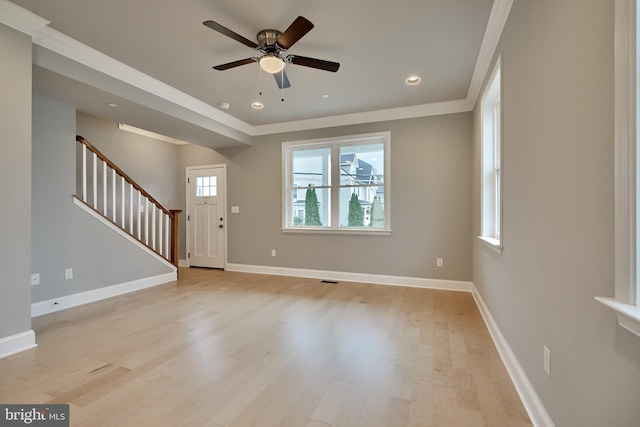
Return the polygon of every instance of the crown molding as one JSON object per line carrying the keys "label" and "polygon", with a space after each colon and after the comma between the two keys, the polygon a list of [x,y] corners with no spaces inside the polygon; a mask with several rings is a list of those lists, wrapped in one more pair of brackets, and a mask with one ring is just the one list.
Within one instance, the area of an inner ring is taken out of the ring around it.
{"label": "crown molding", "polygon": [[254,126],[218,109],[88,46],[48,26],[48,21],[6,0],[0,0],[0,22],[33,36],[33,43],[125,83],[152,94],[249,136],[257,136],[278,133],[405,119],[472,111],[474,107],[494,55],[513,2],[513,0],[494,0],[466,99],[457,100],[356,113]]}
{"label": "crown molding", "polygon": [[472,111],[473,106],[466,99],[458,100],[389,109],[371,111],[367,112],[347,114],[304,120],[277,123],[265,125],[254,126],[252,135],[255,136],[304,130],[325,128],[376,122],[449,114]]}
{"label": "crown molding", "polygon": [[32,36],[40,29],[48,25],[51,22],[7,0],[0,0],[0,23],[30,36]]}
{"label": "crown molding", "polygon": [[505,25],[514,0],[494,0],[481,46],[467,96],[467,101],[474,107],[494,56]]}
{"label": "crown molding", "polygon": [[217,109],[212,106],[189,95],[105,54],[82,43],[50,27],[43,27],[33,35],[33,43],[97,71],[178,105],[203,116],[214,120],[237,131],[250,134],[252,126],[247,123]]}

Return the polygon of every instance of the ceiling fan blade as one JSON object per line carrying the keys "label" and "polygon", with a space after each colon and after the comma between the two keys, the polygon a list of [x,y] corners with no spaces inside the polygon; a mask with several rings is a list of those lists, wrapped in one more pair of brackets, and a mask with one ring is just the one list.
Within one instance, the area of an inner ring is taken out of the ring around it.
{"label": "ceiling fan blade", "polygon": [[335,72],[339,69],[340,65],[339,63],[313,58],[295,55],[287,55],[287,61],[293,64],[298,65],[319,69],[332,72]]}
{"label": "ceiling fan blade", "polygon": [[208,21],[203,22],[204,25],[218,32],[244,44],[249,47],[254,49],[258,47],[258,44],[244,37],[225,27],[218,23],[211,20],[206,20]]}
{"label": "ceiling fan blade", "polygon": [[231,62],[224,64],[219,65],[212,67],[215,69],[221,71],[252,63],[258,61],[258,58],[253,57],[255,58],[248,58]]}
{"label": "ceiling fan blade", "polygon": [[282,72],[278,72],[273,74],[276,81],[279,89],[282,89],[289,88],[291,85],[286,73],[283,69]]}
{"label": "ceiling fan blade", "polygon": [[302,16],[298,16],[290,26],[278,37],[276,41],[277,45],[286,50],[290,48],[299,40],[315,26],[311,22]]}

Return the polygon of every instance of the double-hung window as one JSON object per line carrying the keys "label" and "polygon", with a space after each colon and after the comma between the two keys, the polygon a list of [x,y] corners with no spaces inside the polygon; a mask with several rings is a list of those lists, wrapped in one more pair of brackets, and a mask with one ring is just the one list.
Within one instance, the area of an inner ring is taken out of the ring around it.
{"label": "double-hung window", "polygon": [[284,231],[358,233],[390,233],[390,197],[389,174],[390,155],[389,151],[390,137],[389,132],[325,139],[287,142],[283,143],[283,211],[282,226]]}
{"label": "double-hung window", "polygon": [[615,249],[615,294],[614,298],[597,297],[596,299],[616,311],[619,325],[640,336],[640,282],[639,278],[640,234],[640,198],[638,194],[640,187],[638,170],[639,158],[638,140],[640,123],[637,119],[640,98],[637,74],[639,70],[637,66],[639,57],[637,40],[638,34],[638,15],[637,0],[616,0],[615,5],[615,184],[615,225],[614,229]]}
{"label": "double-hung window", "polygon": [[501,120],[502,116],[501,101],[501,82],[500,61],[499,57],[481,101],[481,116],[482,138],[481,142],[482,148],[481,213],[481,232],[480,239],[500,252],[502,246],[501,233],[501,192],[502,173],[501,164]]}

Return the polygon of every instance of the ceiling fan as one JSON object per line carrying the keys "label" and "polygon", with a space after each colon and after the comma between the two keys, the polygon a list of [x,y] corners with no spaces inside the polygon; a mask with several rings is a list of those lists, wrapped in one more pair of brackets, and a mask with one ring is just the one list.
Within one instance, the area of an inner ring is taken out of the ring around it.
{"label": "ceiling fan", "polygon": [[290,87],[290,83],[284,69],[286,63],[335,72],[340,68],[340,63],[313,58],[290,54],[285,56],[285,51],[289,49],[299,40],[311,30],[314,26],[310,21],[299,15],[284,32],[271,29],[262,30],[257,35],[258,44],[211,20],[207,20],[202,24],[241,43],[260,52],[261,56],[247,58],[212,67],[221,71],[256,62],[260,64],[261,70],[274,75],[278,87],[282,89]]}

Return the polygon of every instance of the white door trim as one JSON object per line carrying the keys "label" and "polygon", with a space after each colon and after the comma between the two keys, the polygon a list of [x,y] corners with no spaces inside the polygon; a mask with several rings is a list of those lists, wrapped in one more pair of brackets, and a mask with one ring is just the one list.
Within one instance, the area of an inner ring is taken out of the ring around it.
{"label": "white door trim", "polygon": [[190,248],[190,237],[189,222],[187,219],[190,214],[189,197],[189,189],[188,176],[190,171],[195,171],[205,169],[222,168],[222,172],[224,181],[224,190],[222,193],[223,207],[225,218],[225,229],[223,245],[224,245],[224,268],[226,268],[227,262],[227,245],[228,227],[227,196],[227,171],[226,164],[214,164],[210,165],[189,166],[185,168],[185,199],[186,213],[185,217],[186,253],[186,267],[190,267],[190,259],[188,255]]}

